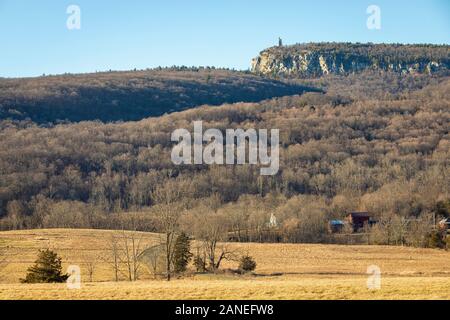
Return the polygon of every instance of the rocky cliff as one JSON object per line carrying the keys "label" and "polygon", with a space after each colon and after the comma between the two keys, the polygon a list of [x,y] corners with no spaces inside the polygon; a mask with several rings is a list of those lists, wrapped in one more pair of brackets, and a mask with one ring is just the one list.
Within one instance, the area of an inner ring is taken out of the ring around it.
{"label": "rocky cliff", "polygon": [[406,74],[423,73],[432,73],[450,70],[450,45],[425,45],[371,44],[329,43],[311,43],[288,46],[272,47],[261,52],[259,56],[252,61],[252,72],[265,75],[299,77],[303,78],[318,77],[328,74],[347,74],[360,72],[368,69],[390,71]]}

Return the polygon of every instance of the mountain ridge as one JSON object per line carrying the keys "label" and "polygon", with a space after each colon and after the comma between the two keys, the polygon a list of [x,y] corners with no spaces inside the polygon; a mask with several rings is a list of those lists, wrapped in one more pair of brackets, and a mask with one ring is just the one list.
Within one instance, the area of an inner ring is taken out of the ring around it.
{"label": "mountain ridge", "polygon": [[245,72],[206,68],[181,68],[174,68],[121,72],[108,72],[88,74],[74,74],[17,79],[0,79],[0,120],[29,120],[41,124],[62,122],[66,121],[75,122],[89,120],[99,120],[104,122],[125,121],[134,121],[192,108],[202,105],[218,106],[225,103],[248,102],[256,102],[271,98],[297,94],[314,89],[262,77]]}
{"label": "mountain ridge", "polygon": [[368,69],[394,72],[404,74],[433,74],[439,72],[447,72],[450,68],[450,45],[408,44],[336,43],[307,43],[288,46],[273,47],[263,50],[257,57],[252,60],[251,69],[252,73],[268,76],[283,76],[305,78],[316,78],[328,74],[347,75],[353,73],[358,73]]}

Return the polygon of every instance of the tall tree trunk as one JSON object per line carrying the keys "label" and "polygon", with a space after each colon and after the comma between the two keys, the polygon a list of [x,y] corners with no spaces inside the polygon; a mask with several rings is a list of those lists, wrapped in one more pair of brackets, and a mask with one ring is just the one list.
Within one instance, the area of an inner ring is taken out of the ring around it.
{"label": "tall tree trunk", "polygon": [[167,277],[167,281],[170,281],[171,279],[170,261],[170,233],[166,233],[166,261],[167,265],[166,267]]}

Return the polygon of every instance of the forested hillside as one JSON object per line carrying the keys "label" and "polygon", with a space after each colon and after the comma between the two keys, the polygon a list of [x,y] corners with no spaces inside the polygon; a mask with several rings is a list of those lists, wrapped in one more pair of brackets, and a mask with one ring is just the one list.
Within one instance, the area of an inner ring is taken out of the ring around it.
{"label": "forested hillside", "polygon": [[29,119],[34,122],[42,124],[69,121],[100,120],[105,122],[118,121],[132,121],[187,109],[201,105],[219,105],[224,103],[245,102],[255,102],[270,98],[303,93],[306,88],[263,78],[241,72],[206,68],[193,68],[179,67],[144,71],[112,72],[90,74],[66,75],[21,79],[0,79],[0,119],[24,120]]}
{"label": "forested hillside", "polygon": [[[213,108],[207,106],[140,122],[108,124],[85,122],[43,128],[34,124],[5,121],[1,122],[0,177],[0,224],[3,229],[49,227],[117,227],[132,219],[141,219],[140,229],[159,231],[153,219],[154,194],[166,190],[178,190],[178,200],[191,210],[185,219],[196,221],[194,217],[201,213],[202,219],[221,219],[221,224],[230,230],[249,228],[257,230],[267,223],[271,212],[275,212],[283,231],[284,241],[320,241],[325,233],[325,222],[332,218],[340,218],[350,210],[368,210],[379,219],[415,218],[428,219],[433,212],[447,214],[450,185],[450,79],[430,76],[403,76],[391,73],[372,72],[359,75],[313,80],[308,84],[325,88],[328,93],[307,93],[303,95],[271,99],[256,103],[235,103]],[[180,128],[192,129],[192,121],[202,119],[205,128],[280,128],[281,155],[279,175],[272,177],[262,177],[255,166],[173,166],[170,155],[173,144],[170,140],[171,131]]]}

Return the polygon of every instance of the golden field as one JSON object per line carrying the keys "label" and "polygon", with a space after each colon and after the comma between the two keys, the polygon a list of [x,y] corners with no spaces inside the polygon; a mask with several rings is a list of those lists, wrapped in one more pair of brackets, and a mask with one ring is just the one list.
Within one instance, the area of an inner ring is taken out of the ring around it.
{"label": "golden field", "polygon": [[[154,280],[144,268],[139,282],[113,282],[113,272],[111,266],[102,257],[107,257],[109,240],[114,231],[53,229],[47,230],[0,232],[0,247],[9,263],[1,270],[0,291],[0,299],[446,299],[450,299],[450,252],[437,250],[400,247],[374,246],[314,245],[306,244],[229,244],[240,252],[252,255],[257,262],[256,275],[238,276],[225,274],[217,275],[197,275],[171,281]],[[40,284],[36,285],[20,284],[19,279],[25,276],[26,270],[34,261],[38,250],[45,248],[55,250],[63,258],[64,266],[73,265],[80,265],[82,272],[82,288],[70,290],[63,284]],[[380,266],[382,274],[381,290],[367,290],[367,267],[372,265]],[[88,283],[84,262],[95,257],[98,261],[92,282]],[[159,235],[142,233],[145,244],[158,243]],[[236,263],[226,263],[223,267],[236,267]]]}

